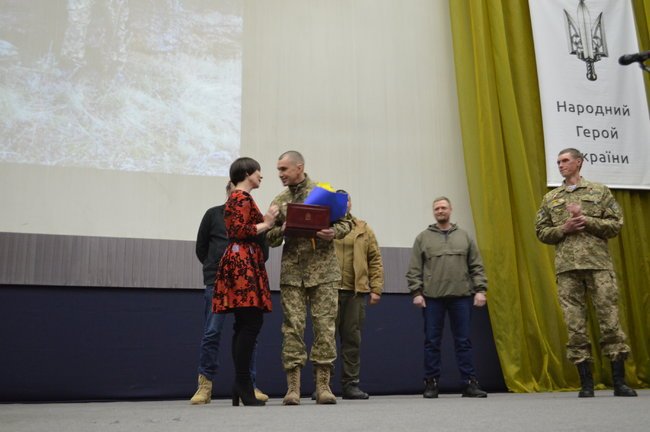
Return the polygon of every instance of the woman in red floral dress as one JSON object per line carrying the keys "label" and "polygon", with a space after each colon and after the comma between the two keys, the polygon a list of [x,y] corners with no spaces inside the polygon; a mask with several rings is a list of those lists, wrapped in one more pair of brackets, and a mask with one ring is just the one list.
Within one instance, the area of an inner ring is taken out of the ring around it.
{"label": "woman in red floral dress", "polygon": [[271,297],[263,252],[261,247],[256,240],[257,236],[269,230],[273,225],[278,212],[277,206],[271,206],[265,215],[261,213],[250,194],[251,190],[259,187],[262,179],[259,163],[252,158],[242,157],[234,161],[230,168],[230,180],[236,186],[225,204],[224,217],[229,243],[221,259],[216,278],[213,302],[213,313],[234,313],[235,317],[232,352],[235,369],[235,382],[233,386],[232,399],[233,405],[238,405],[240,398],[245,405],[265,405],[256,399],[250,373],[250,363],[255,343],[263,322],[263,313],[271,311]]}

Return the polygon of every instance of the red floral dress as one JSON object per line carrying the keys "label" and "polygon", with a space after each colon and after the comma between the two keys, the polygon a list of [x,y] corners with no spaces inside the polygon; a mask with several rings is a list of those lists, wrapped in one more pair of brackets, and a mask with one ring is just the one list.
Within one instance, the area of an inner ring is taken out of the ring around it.
{"label": "red floral dress", "polygon": [[262,248],[253,240],[257,233],[256,224],[263,222],[263,216],[249,193],[241,190],[235,190],[230,196],[225,204],[224,217],[229,243],[221,259],[216,278],[212,305],[213,312],[217,313],[230,312],[233,308],[244,307],[257,307],[268,313],[272,309],[269,285]]}

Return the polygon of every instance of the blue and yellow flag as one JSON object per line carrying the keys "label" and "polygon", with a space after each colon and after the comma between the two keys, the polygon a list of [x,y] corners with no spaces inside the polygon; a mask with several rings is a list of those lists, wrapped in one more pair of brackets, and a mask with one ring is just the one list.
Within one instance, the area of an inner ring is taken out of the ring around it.
{"label": "blue and yellow flag", "polygon": [[329,183],[317,183],[317,185],[309,194],[303,204],[328,206],[330,209],[330,221],[335,221],[345,216],[347,209],[348,195],[345,193],[336,193]]}

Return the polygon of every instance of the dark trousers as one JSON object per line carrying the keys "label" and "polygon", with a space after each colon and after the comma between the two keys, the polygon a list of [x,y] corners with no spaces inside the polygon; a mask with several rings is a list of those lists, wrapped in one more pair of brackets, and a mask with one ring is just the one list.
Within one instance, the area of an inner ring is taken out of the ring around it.
{"label": "dark trousers", "polygon": [[351,290],[339,290],[338,297],[338,310],[336,326],[336,330],[340,343],[340,355],[342,363],[342,372],[341,381],[344,388],[351,384],[358,385],[360,372],[360,355],[361,333],[365,319],[366,295],[362,294],[356,294]]}
{"label": "dark trousers", "polygon": [[219,362],[218,358],[221,335],[226,316],[226,314],[217,314],[212,312],[213,284],[206,286],[204,293],[204,330],[200,348],[198,373],[204,375],[208,380],[213,381],[219,368]]}
{"label": "dark trousers", "polygon": [[252,385],[250,370],[251,361],[257,338],[263,323],[263,313],[261,309],[255,307],[235,308],[234,310],[235,320],[233,328],[234,330],[232,342],[232,356],[235,369],[236,381],[241,384]]}
{"label": "dark trousers", "polygon": [[425,339],[424,350],[424,360],[425,378],[439,378],[441,370],[441,345],[446,313],[449,315],[455,350],[457,365],[463,383],[476,376],[472,356],[472,347],[470,339],[471,318],[473,303],[473,296],[459,297],[433,298],[426,297],[426,306],[423,310]]}

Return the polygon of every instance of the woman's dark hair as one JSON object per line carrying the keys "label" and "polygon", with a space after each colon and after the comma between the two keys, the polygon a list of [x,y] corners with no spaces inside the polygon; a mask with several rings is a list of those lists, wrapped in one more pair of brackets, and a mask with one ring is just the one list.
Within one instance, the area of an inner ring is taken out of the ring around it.
{"label": "woman's dark hair", "polygon": [[255,160],[251,158],[247,157],[240,157],[231,164],[229,174],[231,182],[235,185],[243,181],[246,177],[261,169],[259,163]]}

